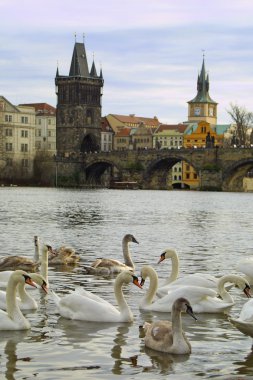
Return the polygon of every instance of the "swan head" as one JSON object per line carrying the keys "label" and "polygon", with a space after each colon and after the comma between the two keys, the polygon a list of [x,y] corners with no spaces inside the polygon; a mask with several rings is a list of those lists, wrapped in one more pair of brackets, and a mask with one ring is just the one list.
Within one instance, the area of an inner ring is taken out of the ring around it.
{"label": "swan head", "polygon": [[124,271],[120,273],[117,278],[122,280],[126,284],[131,282],[135,285],[142,289],[142,288],[141,284],[140,284],[137,276],[135,275],[130,271]]}
{"label": "swan head", "polygon": [[20,280],[27,284],[36,288],[37,288],[36,284],[33,281],[30,275],[24,271],[22,270],[15,270],[11,276],[12,279],[20,281],[18,280]]}
{"label": "swan head", "polygon": [[143,286],[147,277],[153,276],[157,277],[157,275],[155,271],[151,266],[147,265],[146,265],[142,267],[141,272],[141,280],[140,285]]}
{"label": "swan head", "polygon": [[236,285],[237,286],[241,289],[242,289],[247,298],[251,298],[251,294],[250,292],[251,288],[249,283],[248,282],[248,281],[243,278],[237,280]]}
{"label": "swan head", "polygon": [[128,242],[132,242],[138,244],[140,243],[136,240],[136,238],[131,234],[126,234],[123,239],[124,241]]}
{"label": "swan head", "polygon": [[43,289],[45,293],[48,293],[48,290],[47,283],[44,277],[41,275],[37,273],[31,273],[30,275],[31,279]]}
{"label": "swan head", "polygon": [[175,301],[173,305],[172,309],[176,310],[180,312],[185,312],[190,315],[190,316],[196,320],[197,320],[196,316],[195,316],[189,301],[185,298],[181,297],[176,300]]}
{"label": "swan head", "polygon": [[177,254],[175,250],[173,249],[166,249],[160,256],[158,263],[158,264],[164,260],[170,258],[175,257]]}
{"label": "swan head", "polygon": [[34,241],[35,247],[39,247],[39,237],[38,236],[34,236]]}

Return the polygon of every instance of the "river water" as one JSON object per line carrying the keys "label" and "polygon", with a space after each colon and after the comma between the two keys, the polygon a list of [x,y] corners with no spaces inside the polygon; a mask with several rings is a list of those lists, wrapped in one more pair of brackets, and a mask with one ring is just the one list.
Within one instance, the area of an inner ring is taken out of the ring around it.
{"label": "river water", "polygon": [[[143,264],[150,264],[155,268],[161,280],[170,273],[170,263],[165,261],[157,266],[159,255],[167,248],[176,248],[180,259],[180,274],[198,272],[204,272],[219,276],[230,273],[236,273],[236,264],[240,258],[253,255],[253,193],[233,193],[178,191],[109,190],[76,190],[37,188],[1,187],[0,192],[1,256],[14,254],[34,257],[33,235],[38,235],[42,242],[58,247],[63,244],[74,247],[81,255],[81,264],[74,268],[49,268],[50,287],[61,296],[80,285],[115,304],[113,289],[114,279],[82,274],[82,266],[91,263],[95,258],[103,256],[122,260],[121,240],[126,233],[132,233],[140,243],[129,245],[138,275]],[[241,379],[253,376],[253,365],[252,338],[244,335],[231,325],[226,315],[201,314],[196,322],[188,315],[183,315],[183,326],[192,346],[192,354],[185,356],[166,355],[146,350],[138,329],[145,321],[170,318],[170,313],[144,313],[139,311],[138,305],[146,290],[130,285],[124,289],[127,301],[134,315],[134,323],[104,324],[68,320],[60,317],[49,294],[45,295],[36,289],[32,292],[39,305],[38,311],[25,313],[32,326],[27,332],[0,332],[0,379],[15,379],[61,380],[66,379],[111,379],[115,377],[123,379],[214,379]],[[229,313],[236,318],[246,299],[241,292],[234,288],[230,291],[236,302]]]}

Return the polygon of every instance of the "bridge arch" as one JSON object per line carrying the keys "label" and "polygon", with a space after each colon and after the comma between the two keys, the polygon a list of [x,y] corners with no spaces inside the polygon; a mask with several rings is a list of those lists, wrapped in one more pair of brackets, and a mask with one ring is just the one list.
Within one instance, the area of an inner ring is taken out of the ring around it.
{"label": "bridge arch", "polygon": [[94,160],[94,162],[89,163],[89,165],[84,169],[85,171],[86,183],[92,185],[109,185],[112,179],[116,176],[121,177],[122,173],[121,174],[121,170],[113,161],[109,160],[103,160],[105,159],[101,160]]}
{"label": "bridge arch", "polygon": [[248,159],[243,159],[233,163],[223,171],[223,183],[222,187],[223,191],[238,191],[239,188],[242,192],[243,190],[243,179],[247,174],[248,171],[252,170],[253,166],[253,158],[246,158]]}
{"label": "bridge arch", "polygon": [[[159,185],[160,188],[167,189],[168,187],[168,182],[173,183],[173,178],[170,178],[171,174],[171,170],[173,166],[179,162],[184,162],[188,164],[194,168],[197,174],[199,174],[199,168],[187,158],[179,155],[171,155],[171,151],[167,156],[160,157],[153,160],[149,163],[145,171],[144,176],[145,186],[148,188]],[[182,181],[179,183],[183,183]]]}

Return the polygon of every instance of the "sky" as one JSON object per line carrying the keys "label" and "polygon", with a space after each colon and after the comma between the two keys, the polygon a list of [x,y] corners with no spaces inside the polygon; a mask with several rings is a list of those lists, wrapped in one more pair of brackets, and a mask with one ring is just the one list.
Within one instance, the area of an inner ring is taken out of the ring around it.
{"label": "sky", "polygon": [[218,125],[232,122],[228,112],[233,103],[253,112],[253,0],[247,0],[103,0],[44,0],[40,2],[32,0],[0,0],[0,94],[13,104],[44,102],[56,107],[56,99],[54,82],[57,66],[61,75],[68,75],[75,42],[84,42],[90,69],[94,58],[98,73],[102,67],[104,82],[102,105],[102,117],[111,113],[126,115],[132,114],[145,117],[157,117],[163,123],[175,124],[188,120],[188,101],[193,99],[197,93],[197,76],[201,69],[204,55],[206,70],[209,74],[210,86],[209,93],[212,99],[218,103]]}

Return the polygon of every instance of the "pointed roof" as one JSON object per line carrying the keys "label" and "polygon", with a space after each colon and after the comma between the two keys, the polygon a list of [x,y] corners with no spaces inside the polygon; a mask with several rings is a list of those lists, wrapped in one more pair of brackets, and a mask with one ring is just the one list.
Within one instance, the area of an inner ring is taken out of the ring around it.
{"label": "pointed roof", "polygon": [[206,74],[204,57],[203,56],[203,61],[202,65],[201,72],[202,73],[198,74],[197,85],[197,92],[198,90],[196,97],[187,103],[207,103],[218,104],[213,100],[212,100],[209,94],[209,76],[210,75]]}
{"label": "pointed roof", "polygon": [[88,66],[85,48],[84,43],[77,43],[76,41],[73,52],[71,65],[69,73],[69,76],[75,76],[88,77],[90,76]]}
{"label": "pointed roof", "polygon": [[93,59],[92,68],[91,66],[90,76],[93,77],[97,77],[97,73],[94,61]]}

